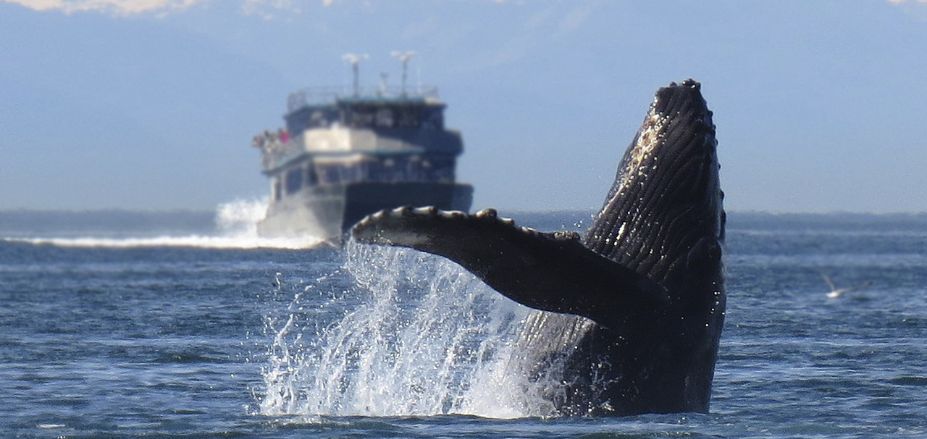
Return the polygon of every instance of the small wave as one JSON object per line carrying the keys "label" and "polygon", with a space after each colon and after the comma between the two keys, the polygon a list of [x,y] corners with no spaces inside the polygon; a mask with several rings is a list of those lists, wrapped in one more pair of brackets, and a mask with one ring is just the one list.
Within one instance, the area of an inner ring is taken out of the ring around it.
{"label": "small wave", "polygon": [[64,424],[42,423],[41,424],[37,424],[37,428],[42,429],[59,429],[64,428],[67,426]]}
{"label": "small wave", "polygon": [[913,386],[927,386],[927,376],[902,376],[900,377],[889,379],[889,383],[898,385]]}
{"label": "small wave", "polygon": [[202,354],[198,352],[193,352],[176,351],[172,352],[162,352],[151,360],[154,364],[185,364],[208,363],[212,364],[219,363],[228,362],[227,358],[220,355],[216,355]]}
{"label": "small wave", "polygon": [[188,247],[222,249],[249,249],[264,248],[287,249],[304,249],[318,246],[325,241],[314,237],[290,238],[265,238],[246,236],[223,236],[189,235],[187,236],[174,236],[111,238],[83,237],[69,238],[3,238],[2,241],[26,243],[36,245],[50,245],[62,247],[97,248],[131,248],[154,247]]}
{"label": "small wave", "polygon": [[154,236],[107,237],[98,236],[56,237],[52,236],[38,237],[12,237],[0,238],[0,242],[24,243],[36,245],[49,245],[61,247],[94,248],[185,247],[218,249],[254,249],[261,248],[284,249],[304,249],[316,247],[324,243],[324,239],[311,236],[299,236],[280,238],[270,238],[259,236],[256,225],[264,218],[267,200],[236,200],[231,202],[221,204],[217,206],[214,222],[217,230],[213,233],[165,234]]}

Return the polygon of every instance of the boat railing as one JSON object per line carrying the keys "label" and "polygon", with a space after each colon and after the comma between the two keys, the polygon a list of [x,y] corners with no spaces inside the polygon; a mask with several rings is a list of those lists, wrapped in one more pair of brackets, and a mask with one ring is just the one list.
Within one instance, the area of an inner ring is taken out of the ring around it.
{"label": "boat railing", "polygon": [[302,153],[298,145],[291,140],[285,143],[278,140],[272,140],[264,145],[261,150],[262,156],[262,166],[265,172],[277,168]]}
{"label": "boat railing", "polygon": [[348,101],[352,100],[365,101],[388,100],[392,101],[405,99],[414,100],[439,100],[438,89],[433,86],[402,87],[396,86],[363,87],[356,90],[349,87],[310,87],[295,91],[288,96],[287,105],[288,112],[292,112],[306,106],[331,104],[340,101]]}

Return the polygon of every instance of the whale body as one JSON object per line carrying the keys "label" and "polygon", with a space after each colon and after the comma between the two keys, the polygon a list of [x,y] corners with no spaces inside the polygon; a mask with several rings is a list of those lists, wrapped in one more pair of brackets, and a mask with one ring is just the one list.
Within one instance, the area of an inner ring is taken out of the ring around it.
{"label": "whale body", "polygon": [[725,221],[714,124],[699,84],[691,79],[659,89],[636,136],[620,160],[615,180],[585,237],[573,232],[543,233],[517,226],[512,220],[498,217],[495,210],[486,209],[471,215],[461,212],[405,207],[374,213],[353,226],[351,234],[359,242],[407,247],[446,257],[462,266],[498,292],[519,303],[547,313],[534,313],[525,326],[527,336],[519,337],[517,348],[530,354],[529,366],[518,370],[536,379],[556,373],[558,386],[546,394],[561,415],[630,415],[646,413],[707,412],[726,303],[722,263]]}

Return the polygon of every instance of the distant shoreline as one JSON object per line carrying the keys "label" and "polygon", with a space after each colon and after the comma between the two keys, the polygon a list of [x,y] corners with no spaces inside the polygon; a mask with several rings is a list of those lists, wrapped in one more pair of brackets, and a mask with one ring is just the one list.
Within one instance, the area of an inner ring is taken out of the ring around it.
{"label": "distant shoreline", "polygon": [[[25,217],[67,217],[72,218],[91,217],[98,218],[102,217],[123,218],[150,218],[181,217],[194,218],[215,217],[217,211],[206,209],[175,209],[155,210],[113,209],[93,209],[81,210],[59,209],[0,209],[0,220]],[[896,218],[927,219],[927,212],[864,212],[844,211],[822,212],[777,212],[750,210],[741,211],[733,210],[727,210],[728,217],[748,218],[771,217],[785,220],[794,219],[805,220],[828,217],[841,217],[847,219],[857,218],[861,219]],[[544,210],[512,209],[498,208],[499,212],[510,216],[531,215],[585,215],[592,216],[596,211],[592,209],[562,209]]]}

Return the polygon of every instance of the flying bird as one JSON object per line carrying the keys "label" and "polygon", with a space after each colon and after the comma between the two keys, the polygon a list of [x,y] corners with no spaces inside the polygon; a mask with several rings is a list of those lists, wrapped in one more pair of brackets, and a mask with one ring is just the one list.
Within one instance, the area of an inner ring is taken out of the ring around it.
{"label": "flying bird", "polygon": [[837,288],[831,278],[824,273],[820,273],[825,282],[829,285],[830,291],[826,294],[827,298],[831,299],[835,299],[839,298],[846,293],[852,291],[863,289],[871,285],[870,280],[858,286],[852,287],[841,288]]}

